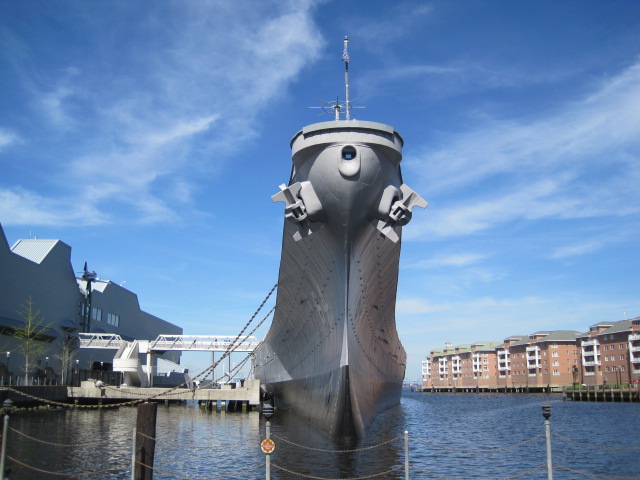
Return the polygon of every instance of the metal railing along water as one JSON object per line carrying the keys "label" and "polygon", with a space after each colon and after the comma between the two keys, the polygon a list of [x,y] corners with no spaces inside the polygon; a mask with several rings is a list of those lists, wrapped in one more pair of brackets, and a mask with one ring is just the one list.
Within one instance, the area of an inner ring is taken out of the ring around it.
{"label": "metal railing along water", "polygon": [[[409,443],[412,442],[414,456],[416,447],[448,451],[468,455],[502,454],[533,442],[540,441],[546,434],[542,433],[510,445],[478,449],[456,448],[450,445],[440,445],[405,432],[404,435],[389,438],[373,445],[350,449],[328,449],[315,447],[296,442],[279,435],[270,436],[276,441],[285,443],[290,447],[300,450],[300,456],[304,458],[304,451],[312,451],[331,456],[347,454],[351,455],[372,450],[383,449],[394,443],[404,443],[404,458],[398,458],[397,464],[385,465],[383,469],[362,475],[337,479],[311,473],[298,471],[286,464],[286,457],[271,464],[272,467],[286,475],[301,478],[320,480],[362,480],[370,478],[385,478],[393,474],[398,475],[403,472],[407,480],[413,475],[446,480],[462,480],[462,477],[451,474],[444,475],[433,470],[431,465],[425,465],[424,455],[421,460],[410,460],[409,455]],[[54,478],[58,477],[65,478],[80,477],[90,479],[104,474],[117,475],[121,479],[124,472],[132,472],[135,461],[133,456],[130,464],[118,462],[94,470],[62,471],[49,470],[41,466],[31,465],[13,454],[6,454],[7,463]],[[135,451],[136,438],[144,437],[153,440],[167,450],[198,451],[232,450],[237,446],[252,441],[257,442],[255,437],[241,438],[233,442],[214,442],[223,437],[215,436],[209,439],[198,438],[197,443],[177,446],[160,435],[153,437],[133,431],[129,434],[131,452]],[[183,468],[177,471],[170,464],[158,466],[144,465],[160,475],[177,479],[198,480],[225,478],[245,478],[248,473],[264,468],[264,463],[257,464],[247,461],[246,465],[238,463],[231,473],[225,470],[218,472],[212,471],[205,475],[195,471],[191,473]],[[52,448],[67,449],[75,447],[101,447],[112,441],[73,444],[57,442],[27,434],[9,426],[3,439],[4,449],[11,450],[11,436],[18,436],[24,441],[30,442],[31,448]],[[603,479],[634,480],[640,479],[640,475],[635,476],[604,475],[587,472],[573,466],[562,465],[554,462],[548,457],[546,462],[495,480],[509,480],[519,478],[549,466],[584,477]],[[597,445],[575,440],[555,433],[546,438],[552,438],[559,442],[568,442],[581,448],[594,449],[640,451],[640,446]],[[551,470],[546,478],[552,478]],[[265,472],[268,479],[271,472]],[[545,417],[545,424],[550,420]]]}

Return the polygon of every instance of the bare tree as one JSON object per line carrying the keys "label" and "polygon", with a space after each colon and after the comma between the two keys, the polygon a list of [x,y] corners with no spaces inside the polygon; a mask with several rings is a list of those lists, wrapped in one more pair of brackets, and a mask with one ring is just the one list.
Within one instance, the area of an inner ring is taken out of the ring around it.
{"label": "bare tree", "polygon": [[22,310],[18,312],[24,322],[24,326],[15,328],[12,335],[20,340],[18,348],[24,355],[24,366],[25,384],[28,384],[28,377],[29,373],[36,365],[37,360],[48,350],[48,346],[44,344],[44,334],[49,328],[51,324],[45,323],[44,318],[40,316],[40,311],[35,308],[35,304],[30,296],[22,306]]}
{"label": "bare tree", "polygon": [[60,361],[61,367],[61,383],[66,385],[67,375],[71,369],[75,358],[77,354],[76,346],[77,342],[77,338],[67,335],[63,340],[62,351],[59,353],[53,356]]}

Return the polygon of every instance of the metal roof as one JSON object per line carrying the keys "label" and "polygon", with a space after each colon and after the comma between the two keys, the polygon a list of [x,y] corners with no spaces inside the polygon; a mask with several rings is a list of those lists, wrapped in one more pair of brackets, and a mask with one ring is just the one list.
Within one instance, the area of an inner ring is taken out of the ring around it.
{"label": "metal roof", "polygon": [[632,320],[621,320],[623,321],[612,322],[610,327],[602,331],[599,335],[601,335],[622,332],[627,332],[631,330],[632,324]]}
{"label": "metal roof", "polygon": [[40,264],[60,240],[21,239],[16,242],[11,249],[12,252],[25,258],[35,263]]}
{"label": "metal roof", "polygon": [[542,338],[538,339],[535,343],[541,343],[559,341],[569,341],[573,342],[578,337],[581,335],[581,332],[576,331],[560,330],[549,331],[547,335]]}

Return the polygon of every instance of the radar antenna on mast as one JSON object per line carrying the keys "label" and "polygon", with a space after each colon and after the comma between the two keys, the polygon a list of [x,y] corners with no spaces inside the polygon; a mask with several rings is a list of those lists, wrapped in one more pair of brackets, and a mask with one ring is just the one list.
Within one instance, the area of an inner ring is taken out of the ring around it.
{"label": "radar antenna on mast", "polygon": [[320,108],[323,110],[323,114],[334,113],[336,121],[340,120],[340,115],[344,110],[345,120],[351,120],[350,112],[352,108],[366,108],[359,106],[353,106],[349,94],[349,72],[348,72],[350,60],[348,49],[348,36],[344,36],[344,46],[342,59],[345,63],[345,96],[346,96],[344,104],[341,104],[338,96],[335,102],[321,100],[325,104],[320,107],[308,107],[311,108]]}
{"label": "radar antenna on mast", "polygon": [[345,116],[346,120],[350,120],[350,111],[349,88],[349,74],[348,70],[350,61],[348,50],[348,36],[344,36],[344,48],[343,52],[342,59],[345,63],[345,93],[346,91],[345,100],[346,107],[345,112]]}

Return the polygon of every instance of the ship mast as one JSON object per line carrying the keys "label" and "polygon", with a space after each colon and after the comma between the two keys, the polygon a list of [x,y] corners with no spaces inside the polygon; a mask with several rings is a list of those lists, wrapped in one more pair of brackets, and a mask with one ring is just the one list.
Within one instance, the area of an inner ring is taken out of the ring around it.
{"label": "ship mast", "polygon": [[348,36],[344,36],[344,47],[342,59],[345,63],[345,85],[346,95],[345,106],[346,110],[345,117],[346,120],[350,120],[350,112],[349,89],[349,73],[348,69],[350,60],[348,50]]}

